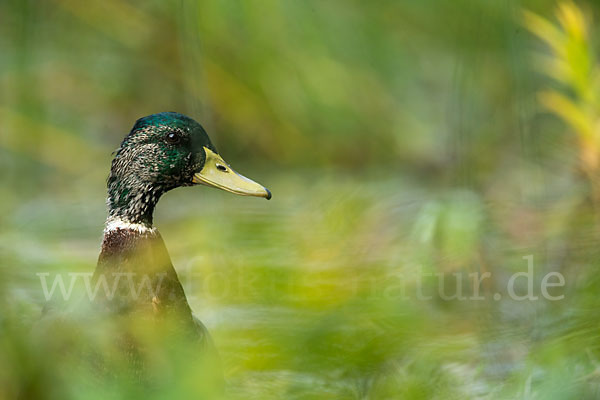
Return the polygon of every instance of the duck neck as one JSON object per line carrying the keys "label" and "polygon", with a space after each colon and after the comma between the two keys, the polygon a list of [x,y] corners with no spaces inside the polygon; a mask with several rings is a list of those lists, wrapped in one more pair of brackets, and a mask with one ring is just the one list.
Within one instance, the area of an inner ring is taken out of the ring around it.
{"label": "duck neck", "polygon": [[108,194],[107,203],[109,211],[107,225],[113,221],[120,221],[124,223],[140,225],[152,229],[154,208],[163,192],[160,188],[148,183],[139,182],[133,177],[123,180],[110,176],[108,182]]}

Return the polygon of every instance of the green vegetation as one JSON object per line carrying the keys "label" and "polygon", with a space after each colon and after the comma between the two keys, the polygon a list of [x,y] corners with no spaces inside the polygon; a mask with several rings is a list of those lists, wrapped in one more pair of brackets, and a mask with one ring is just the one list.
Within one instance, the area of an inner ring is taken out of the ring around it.
{"label": "green vegetation", "polygon": [[[228,399],[577,399],[598,397],[600,379],[599,182],[600,133],[599,70],[600,6],[593,2],[437,0],[409,1],[149,1],[5,0],[0,3],[0,285],[0,398],[187,398],[204,394],[196,379],[203,372],[181,345],[155,355],[167,361],[151,386],[141,388],[126,379],[112,379],[99,390],[90,390],[94,378],[69,348],[101,349],[110,326],[85,325],[87,314],[45,324],[39,320],[46,302],[39,274],[92,273],[99,251],[111,154],[138,117],[161,111],[179,111],[201,121],[224,158],[238,171],[266,185],[274,193],[271,201],[243,198],[204,187],[177,189],[162,198],[154,215],[196,315],[207,325],[221,354]],[[547,291],[561,300],[550,300],[541,293],[545,275],[559,272],[566,283]],[[529,277],[536,300],[510,298],[510,278],[520,271],[530,275],[513,280],[517,296],[527,294]],[[173,374],[182,377],[178,386],[164,384]],[[153,334],[138,327],[140,341]],[[472,282],[488,273],[476,291]],[[459,286],[465,299],[451,298]]]}

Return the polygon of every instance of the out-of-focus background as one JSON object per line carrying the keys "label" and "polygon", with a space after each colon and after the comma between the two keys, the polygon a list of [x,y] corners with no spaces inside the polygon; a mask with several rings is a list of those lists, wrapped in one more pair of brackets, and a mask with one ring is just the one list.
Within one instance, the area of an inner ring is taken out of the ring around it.
{"label": "out-of-focus background", "polygon": [[[75,373],[60,381],[50,379],[47,371],[67,369],[45,356],[44,345],[32,346],[29,334],[45,303],[39,273],[91,272],[95,267],[105,216],[105,183],[112,154],[138,117],[157,112],[177,110],[202,122],[219,150],[235,169],[272,189],[272,201],[242,198],[207,188],[178,189],[161,199],[155,217],[195,312],[209,328],[222,358],[228,397],[244,399],[575,399],[599,397],[600,370],[599,189],[600,133],[599,6],[595,2],[435,0],[409,1],[153,1],[1,0],[0,11],[0,397],[106,398],[107,394],[80,391]],[[187,384],[151,393],[159,398],[185,398],[194,391],[194,375],[183,359],[180,370],[164,372],[187,374]],[[562,274],[565,284],[542,293],[543,278],[553,271]],[[134,398],[136,391],[118,383],[106,389],[112,398]],[[514,293],[529,300],[509,295],[510,278],[520,271]],[[472,278],[488,273],[477,292]]]}

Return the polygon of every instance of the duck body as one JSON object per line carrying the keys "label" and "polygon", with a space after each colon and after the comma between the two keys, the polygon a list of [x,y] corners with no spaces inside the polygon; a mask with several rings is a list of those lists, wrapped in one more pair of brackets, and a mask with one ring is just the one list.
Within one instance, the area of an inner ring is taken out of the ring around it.
{"label": "duck body", "polygon": [[191,325],[192,314],[183,289],[171,261],[162,237],[156,229],[138,230],[124,225],[108,230],[104,234],[101,251],[93,280],[97,286],[99,280],[104,280],[110,289],[99,294],[95,301],[104,307],[105,311],[116,314],[126,314],[130,313],[157,317],[166,314],[177,317],[183,329]]}
{"label": "duck body", "polygon": [[[123,322],[123,326],[141,326],[145,329],[160,332],[160,339],[153,342],[150,347],[169,346],[172,341],[188,340],[197,345],[198,351],[214,350],[208,331],[194,316],[160,233],[153,225],[153,211],[162,194],[174,188],[201,184],[214,187],[242,195],[270,198],[270,192],[260,185],[236,173],[218,154],[202,126],[192,119],[177,113],[159,113],[138,120],[117,151],[112,163],[108,184],[108,215],[97,265],[92,281],[97,290],[93,305],[110,319]],[[124,328],[117,341],[129,355],[133,369],[142,369],[147,353],[151,350],[141,344]]]}

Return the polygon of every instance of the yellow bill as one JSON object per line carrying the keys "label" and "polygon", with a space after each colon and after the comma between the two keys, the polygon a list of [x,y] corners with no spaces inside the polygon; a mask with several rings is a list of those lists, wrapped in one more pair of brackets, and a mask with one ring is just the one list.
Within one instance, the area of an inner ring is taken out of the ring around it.
{"label": "yellow bill", "polygon": [[218,188],[238,195],[262,197],[270,200],[271,196],[270,191],[261,185],[239,174],[235,171],[223,160],[221,156],[207,148],[203,147],[206,154],[206,159],[202,170],[194,174],[193,181],[195,183]]}

